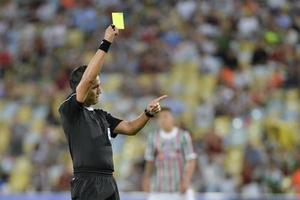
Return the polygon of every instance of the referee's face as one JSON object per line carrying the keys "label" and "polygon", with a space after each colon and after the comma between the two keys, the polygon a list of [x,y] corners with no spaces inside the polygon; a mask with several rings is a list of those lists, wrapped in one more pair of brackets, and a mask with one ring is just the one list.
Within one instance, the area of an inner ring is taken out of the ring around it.
{"label": "referee's face", "polygon": [[87,96],[85,100],[85,104],[89,106],[89,105],[93,105],[98,103],[99,96],[101,93],[100,80],[99,76],[97,76],[88,92]]}

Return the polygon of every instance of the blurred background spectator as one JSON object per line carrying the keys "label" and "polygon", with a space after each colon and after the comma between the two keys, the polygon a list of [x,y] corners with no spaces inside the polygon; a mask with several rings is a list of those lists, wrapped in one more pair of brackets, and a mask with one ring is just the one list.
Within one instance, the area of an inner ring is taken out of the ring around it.
{"label": "blurred background spectator", "polygon": [[[166,93],[170,96],[164,103],[172,108],[179,119],[178,125],[191,130],[198,155],[198,170],[193,184],[198,192],[208,192],[241,193],[243,197],[255,197],[262,193],[300,193],[300,140],[299,136],[300,108],[299,100],[300,82],[300,47],[299,42],[300,20],[299,14],[300,0],[189,0],[183,1],[163,0],[125,0],[85,0],[81,1],[71,0],[3,0],[0,4],[0,192],[7,193],[30,191],[68,191],[72,168],[66,142],[59,121],[57,109],[60,104],[69,93],[68,76],[74,67],[87,63],[95,51],[103,35],[104,28],[111,23],[110,15],[112,11],[124,11],[126,28],[117,39],[108,55],[101,76],[104,91],[99,106],[123,118],[130,119],[142,111],[146,101],[155,96]],[[127,138],[120,136],[114,140],[114,153],[117,179],[122,191],[140,191],[142,168],[146,134],[156,129],[155,123],[151,123],[138,136]]]}

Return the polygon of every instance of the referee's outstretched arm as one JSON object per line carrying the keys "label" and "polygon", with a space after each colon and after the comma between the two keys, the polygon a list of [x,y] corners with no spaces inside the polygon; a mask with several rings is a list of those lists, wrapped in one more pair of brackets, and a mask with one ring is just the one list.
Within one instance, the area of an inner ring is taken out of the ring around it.
{"label": "referee's outstretched arm", "polygon": [[101,44],[95,55],[93,56],[88,65],[77,87],[76,88],[76,100],[79,102],[84,103],[85,100],[89,89],[90,89],[93,83],[93,82],[99,74],[103,65],[105,56],[111,43],[113,42],[115,36],[118,35],[119,30],[112,25],[111,25],[106,29],[104,39]]}
{"label": "referee's outstretched arm", "polygon": [[161,111],[161,107],[159,103],[161,100],[167,97],[167,95],[163,95],[151,101],[148,105],[144,112],[138,117],[134,120],[130,121],[124,121],[120,122],[116,128],[115,127],[115,132],[118,133],[128,135],[134,135],[136,134],[141,130],[151,117],[154,117],[154,115]]}

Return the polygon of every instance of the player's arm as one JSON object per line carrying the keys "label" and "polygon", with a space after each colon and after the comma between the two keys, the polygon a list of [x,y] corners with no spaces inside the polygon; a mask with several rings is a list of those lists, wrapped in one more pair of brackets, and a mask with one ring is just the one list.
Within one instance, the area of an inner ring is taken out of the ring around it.
{"label": "player's arm", "polygon": [[83,103],[85,100],[87,93],[93,82],[97,76],[100,72],[103,65],[105,56],[108,49],[107,46],[109,47],[109,45],[113,42],[115,35],[119,34],[118,33],[118,30],[114,27],[111,25],[106,29],[104,39],[100,47],[90,61],[84,73],[80,82],[76,88],[76,100],[79,102]]}
{"label": "player's arm", "polygon": [[195,170],[196,163],[196,159],[197,157],[193,147],[192,140],[190,134],[187,132],[185,132],[183,136],[182,144],[181,144],[182,146],[185,158],[187,160],[184,167],[184,170],[180,186],[180,190],[183,194],[188,189],[192,182],[192,178]]}
{"label": "player's arm", "polygon": [[154,161],[146,161],[145,167],[144,178],[143,176],[143,181],[142,185],[143,191],[148,192],[150,192],[150,188],[151,178],[153,171],[154,165]]}
{"label": "player's arm", "polygon": [[193,175],[195,170],[196,164],[196,159],[190,159],[192,160],[188,160],[185,165],[184,170],[183,180],[181,182],[181,192],[185,192],[191,184]]}
{"label": "player's arm", "polygon": [[[145,125],[149,120],[150,118],[149,114],[153,116],[159,112],[161,111],[161,107],[159,103],[159,101],[167,97],[167,95],[164,95],[160,97],[151,101],[148,105],[146,111],[141,114],[135,119],[131,121],[123,121],[118,124],[114,131],[117,133],[123,134],[126,135],[134,135],[138,133]],[[148,112],[148,117],[146,113],[146,112]]]}

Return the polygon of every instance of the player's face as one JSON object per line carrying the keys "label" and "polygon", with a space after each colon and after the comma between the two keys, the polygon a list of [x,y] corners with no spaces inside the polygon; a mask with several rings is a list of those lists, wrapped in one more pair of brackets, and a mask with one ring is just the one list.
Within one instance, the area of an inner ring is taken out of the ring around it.
{"label": "player's face", "polygon": [[174,125],[174,119],[171,112],[167,111],[161,111],[158,116],[158,121],[160,128],[166,131],[171,131],[173,129]]}
{"label": "player's face", "polygon": [[93,105],[98,103],[99,96],[101,93],[101,88],[99,76],[96,76],[98,77],[94,80],[92,85],[88,92],[85,102],[88,105]]}

